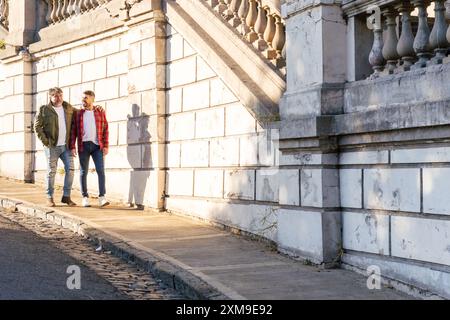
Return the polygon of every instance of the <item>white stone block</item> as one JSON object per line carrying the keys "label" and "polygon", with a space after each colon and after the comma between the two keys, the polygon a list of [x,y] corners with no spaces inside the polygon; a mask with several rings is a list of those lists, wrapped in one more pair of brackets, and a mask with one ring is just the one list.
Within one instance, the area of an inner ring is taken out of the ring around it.
{"label": "white stone block", "polygon": [[[82,102],[83,92],[87,90],[90,90],[95,91],[94,84],[94,82],[90,82],[88,83],[82,83],[82,84],[70,87],[70,92],[69,94],[70,100],[69,100],[72,105],[81,104]],[[47,94],[46,91],[45,94]]]}
{"label": "white stone block", "polygon": [[[44,152],[42,151],[38,151],[40,152],[36,152],[35,157],[35,170],[47,170],[47,159]],[[74,164],[76,162],[78,162],[78,160],[74,160]]]}
{"label": "white stone block", "polygon": [[169,168],[173,168],[180,167],[181,161],[181,145],[178,143],[170,143],[166,145],[167,149],[166,151],[167,157],[167,164]]}
{"label": "white stone block", "polygon": [[151,64],[143,67],[133,69],[129,71],[128,76],[128,89],[129,93],[142,91],[151,89],[155,88],[156,84],[155,80],[156,78],[156,73],[155,64]]}
{"label": "white stone block", "polygon": [[134,43],[130,45],[128,51],[128,68],[132,69],[133,68],[140,67],[141,65],[141,47],[140,43]]}
{"label": "white stone block", "polygon": [[[1,135],[1,141],[0,145],[2,149],[2,152],[13,151],[23,151],[25,148],[25,136],[24,132],[19,132],[15,133],[5,133]],[[13,164],[13,162],[9,165]]]}
{"label": "white stone block", "polygon": [[209,151],[209,141],[200,140],[198,141],[191,141],[183,142],[181,146],[181,167],[208,167]]}
{"label": "white stone block", "polygon": [[192,47],[186,40],[184,40],[183,49],[184,57],[190,56],[196,54],[197,52]]}
{"label": "white stone block", "polygon": [[189,112],[187,113],[183,113],[172,115],[167,118],[168,136],[168,141],[179,140],[187,140],[194,139],[195,123],[195,112]]}
{"label": "white stone block", "polygon": [[446,220],[441,220],[418,218],[403,216],[391,216],[391,223],[392,249],[392,255],[398,257],[417,260],[424,261],[446,265],[450,265],[450,221]]}
{"label": "white stone block", "polygon": [[137,169],[141,168],[141,149],[140,145],[131,145],[125,146],[115,147],[111,146],[108,154],[104,159],[105,163],[105,169],[128,169],[130,168]]}
{"label": "white stone block", "polygon": [[226,107],[226,120],[225,135],[231,135],[253,133],[257,130],[255,126],[256,122],[255,118],[251,115],[245,107],[240,104],[234,104]]}
{"label": "white stone block", "polygon": [[37,61],[33,63],[33,73],[38,73],[43,72],[48,70],[48,57],[42,57]]}
{"label": "white stone block", "polygon": [[120,48],[120,38],[118,37],[114,37],[95,43],[95,56],[96,58],[105,56],[110,55],[114,53],[119,52]]}
{"label": "white stone block", "polygon": [[83,63],[82,76],[82,81],[84,82],[88,82],[94,80],[102,79],[106,77],[106,58],[101,58],[99,59],[98,59]]}
{"label": "white stone block", "polygon": [[82,77],[81,79],[82,74],[81,69],[81,64],[77,64],[59,69],[59,86],[62,87],[73,85],[81,83]]}
{"label": "white stone block", "polygon": [[261,201],[278,202],[279,196],[279,180],[280,178],[278,169],[262,169],[256,171],[256,200]]}
{"label": "white stone block", "polygon": [[239,138],[226,138],[224,139],[212,139],[210,142],[210,166],[239,166]]}
{"label": "white stone block", "polygon": [[94,59],[95,55],[95,52],[94,45],[85,45],[78,47],[71,50],[71,64],[75,64],[81,62],[83,62],[89,60]]}
{"label": "white stone block", "polygon": [[391,151],[391,163],[422,163],[445,162],[450,162],[450,147],[440,147],[438,148],[428,148],[406,149],[399,149]]}
{"label": "white stone block", "polygon": [[365,208],[372,209],[398,210],[403,211],[420,212],[420,178],[419,169],[366,169],[364,172],[364,200]]}
{"label": "white stone block", "polygon": [[24,165],[25,167],[24,161],[25,157],[23,151],[15,152],[7,152],[4,149],[0,155],[0,176],[12,178],[20,180],[24,180]]}
{"label": "white stone block", "polygon": [[121,75],[119,81],[119,95],[120,97],[124,97],[131,93],[128,82],[128,75]]}
{"label": "white stone block", "polygon": [[257,136],[242,136],[244,137],[240,137],[240,166],[253,166],[258,164],[258,140]]}
{"label": "white stone block", "polygon": [[232,199],[254,200],[255,196],[255,170],[237,170],[225,170],[224,175],[224,197]]}
{"label": "white stone block", "polygon": [[127,125],[128,127],[128,122],[124,121],[120,121],[122,122],[118,122],[118,145],[127,145],[128,134],[128,130]]}
{"label": "white stone block", "polygon": [[196,109],[200,109],[209,107],[209,81],[204,81],[200,82],[187,86],[183,87],[183,111],[187,111]]}
{"label": "white stone block", "polygon": [[278,144],[279,139],[278,130],[268,130],[258,134],[258,154],[259,164],[265,166],[274,166],[275,164],[276,153],[279,152]]}
{"label": "white stone block", "polygon": [[22,113],[17,113],[19,114],[14,114],[14,132],[21,132],[25,131],[24,114]]}
{"label": "white stone block", "polygon": [[[38,92],[50,89],[49,88],[57,86],[58,82],[58,70],[51,70],[53,71],[42,72],[37,74],[36,79],[36,86],[37,92]],[[80,72],[80,76],[81,78],[81,74]]]}
{"label": "white stone block", "polygon": [[113,123],[109,122],[108,124],[109,138],[109,145],[112,146],[117,146],[118,144],[118,123]]}
{"label": "white stone block", "polygon": [[196,117],[195,132],[196,138],[202,138],[224,136],[224,108],[215,108],[215,109],[200,111],[196,112]]}
{"label": "white stone block", "polygon": [[145,91],[141,93],[142,98],[141,109],[142,113],[148,115],[154,115],[158,114],[156,99],[157,94],[161,94],[154,90],[148,90],[150,91]]}
{"label": "white stone block", "polygon": [[280,209],[278,215],[278,243],[281,248],[292,250],[316,257],[320,257],[323,256],[322,241],[322,218],[320,212],[314,212],[295,210]]}
{"label": "white stone block", "polygon": [[342,207],[351,208],[362,208],[362,169],[342,169],[339,171],[340,179],[340,201]]}
{"label": "white stone block", "polygon": [[64,51],[59,53],[52,55],[47,58],[48,64],[48,70],[59,68],[70,65],[71,61],[70,62],[71,55],[70,51]]}
{"label": "white stone block", "polygon": [[170,114],[181,112],[183,98],[182,97],[182,88],[173,88],[175,89],[171,89],[166,92],[166,98],[167,112]]}
{"label": "white stone block", "polygon": [[211,93],[211,106],[220,105],[235,102],[239,101],[238,100],[234,94],[229,90],[223,82],[223,81],[218,78],[210,81]]}
{"label": "white stone block", "polygon": [[3,86],[2,90],[3,92],[3,96],[9,96],[14,94],[14,79],[12,78],[8,78],[3,81]]}
{"label": "white stone block", "polygon": [[149,39],[142,41],[141,44],[142,65],[144,65],[157,62],[156,61],[155,56],[155,39]]}
{"label": "white stone block", "polygon": [[450,215],[450,197],[448,196],[448,192],[450,189],[450,168],[423,168],[423,212],[428,213],[437,214],[441,214]]}
{"label": "white stone block", "polygon": [[199,56],[197,56],[197,81],[199,81],[205,79],[211,78],[216,76],[216,74],[211,68],[205,61],[204,59]]}
{"label": "white stone block", "polygon": [[14,132],[14,116],[13,114],[9,114],[1,117],[1,120],[2,128],[0,129],[2,133],[10,133]]}
{"label": "white stone block", "polygon": [[118,76],[113,78],[109,78],[96,81],[95,84],[96,101],[111,100],[119,97],[119,80]]}
{"label": "white stone block", "polygon": [[282,205],[300,205],[300,184],[299,169],[282,169],[278,171],[279,177],[279,203]]}
{"label": "white stone block", "polygon": [[301,169],[301,202],[302,206],[322,207],[323,202],[322,183],[322,173],[323,169]]}
{"label": "white stone block", "polygon": [[388,163],[389,160],[388,151],[362,151],[360,152],[349,152],[341,153],[339,158],[339,162],[341,165],[358,164],[381,164]]}
{"label": "white stone block", "polygon": [[121,74],[124,74],[128,72],[128,68],[127,64],[128,58],[128,53],[126,52],[121,52],[116,54],[107,57],[107,76],[109,77]]}
{"label": "white stone block", "polygon": [[172,61],[180,59],[183,57],[183,39],[181,35],[180,34],[176,34],[172,36],[170,36],[167,40],[166,48],[167,52],[167,61]]}
{"label": "white stone block", "polygon": [[[24,76],[17,76],[13,78],[14,86],[14,94],[20,94],[24,93],[24,81],[26,80]],[[25,93],[31,93],[32,89],[30,87],[26,89],[30,89]]]}
{"label": "white stone block", "polygon": [[223,198],[223,170],[195,170],[194,181],[194,196],[200,197],[204,197]]}
{"label": "white stone block", "polygon": [[193,170],[184,170],[178,169],[174,170],[172,169],[167,171],[167,181],[166,181],[168,193],[171,197],[173,195],[188,196],[193,196]]}
{"label": "white stone block", "polygon": [[187,84],[195,82],[196,72],[196,61],[195,57],[191,57],[179,60],[178,60],[168,64],[167,69],[167,86],[170,88],[176,86]]}
{"label": "white stone block", "polygon": [[128,32],[127,36],[130,44],[135,42],[154,37],[155,35],[155,24],[154,20],[148,22],[133,26]]}
{"label": "white stone block", "polygon": [[366,214],[351,212],[343,212],[342,216],[343,218],[343,247],[346,249],[384,255],[389,255],[389,215],[382,215]]}

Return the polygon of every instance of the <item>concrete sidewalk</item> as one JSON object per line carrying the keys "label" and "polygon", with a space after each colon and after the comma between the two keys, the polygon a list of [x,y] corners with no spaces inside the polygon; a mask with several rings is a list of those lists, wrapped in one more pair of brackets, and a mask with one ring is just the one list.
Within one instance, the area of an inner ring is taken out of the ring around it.
{"label": "concrete sidewalk", "polygon": [[[414,299],[406,294],[384,287],[380,290],[367,290],[365,277],[351,271],[339,269],[322,269],[297,262],[279,254],[262,243],[245,239],[196,220],[171,214],[137,210],[116,205],[101,209],[95,206],[91,208],[71,207],[60,204],[61,192],[57,191],[55,196],[56,208],[45,208],[44,187],[0,178],[0,198],[3,208],[19,211],[38,218],[50,220],[101,243],[105,250],[110,250],[123,258],[133,261],[159,276],[163,281],[190,297],[204,299]],[[73,195],[73,200],[80,206],[81,200],[76,190]]]}

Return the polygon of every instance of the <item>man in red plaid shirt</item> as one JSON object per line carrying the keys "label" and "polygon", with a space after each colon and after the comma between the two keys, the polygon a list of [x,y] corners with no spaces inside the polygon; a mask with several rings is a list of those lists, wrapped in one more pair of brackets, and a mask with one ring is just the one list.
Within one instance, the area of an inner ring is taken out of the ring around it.
{"label": "man in red plaid shirt", "polygon": [[89,90],[84,92],[82,102],[84,107],[73,117],[73,121],[71,133],[70,148],[73,156],[76,156],[75,144],[77,142],[80,166],[80,182],[83,199],[81,204],[85,207],[89,207],[89,197],[87,189],[87,176],[89,168],[89,162],[91,155],[94,162],[98,177],[99,189],[99,206],[103,207],[109,204],[105,197],[106,190],[105,185],[104,157],[108,154],[109,141],[108,122],[107,123],[105,112],[94,106],[95,93]]}

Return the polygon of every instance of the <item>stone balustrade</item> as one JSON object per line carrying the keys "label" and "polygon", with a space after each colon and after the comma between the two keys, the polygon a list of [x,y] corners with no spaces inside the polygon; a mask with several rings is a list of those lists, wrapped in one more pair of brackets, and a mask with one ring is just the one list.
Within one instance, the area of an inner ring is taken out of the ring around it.
{"label": "stone balustrade", "polygon": [[47,11],[46,20],[49,25],[58,23],[89,11],[96,9],[101,6],[107,3],[112,0],[44,0],[47,4]]}
{"label": "stone balustrade", "polygon": [[[373,42],[368,59],[374,72],[370,77],[375,78],[385,75],[423,68],[435,64],[442,64],[450,61],[447,57],[450,49],[450,30],[448,22],[450,15],[450,1],[439,0],[433,1],[428,0],[390,1],[381,0],[366,2],[366,7],[362,6],[358,8],[363,16],[371,15],[367,24],[373,31]],[[344,10],[356,10],[354,5],[349,1],[343,5]],[[361,2],[356,0],[353,4]]]}
{"label": "stone balustrade", "polygon": [[7,29],[9,24],[8,22],[9,10],[8,4],[9,0],[0,0],[0,25]]}
{"label": "stone balustrade", "polygon": [[254,46],[264,57],[268,59],[278,68],[284,68],[285,64],[285,57],[284,53],[285,41],[285,24],[280,15],[280,2],[277,0],[205,0],[210,6],[215,11],[234,28],[241,34],[243,38]]}

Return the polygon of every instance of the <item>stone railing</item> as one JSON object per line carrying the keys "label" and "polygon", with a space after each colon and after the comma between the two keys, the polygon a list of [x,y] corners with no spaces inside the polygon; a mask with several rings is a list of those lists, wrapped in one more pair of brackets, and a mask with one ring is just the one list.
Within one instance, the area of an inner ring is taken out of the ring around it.
{"label": "stone railing", "polygon": [[280,4],[279,0],[203,0],[226,21],[241,34],[242,37],[251,44],[278,68],[283,68],[285,65],[284,48],[285,44],[285,25],[283,20],[280,15]]}
{"label": "stone railing", "polygon": [[58,23],[89,11],[96,9],[101,6],[107,3],[112,0],[44,0],[47,4],[47,11],[46,20],[49,25]]}
{"label": "stone railing", "polygon": [[9,22],[8,21],[9,12],[9,8],[8,4],[9,0],[0,0],[0,26],[1,24],[4,28],[8,29]]}
{"label": "stone railing", "polygon": [[349,0],[344,2],[343,8],[348,16],[358,14],[367,17],[370,11],[370,18],[367,24],[373,32],[373,41],[368,60],[374,72],[370,78],[417,69],[424,68],[430,65],[450,62],[448,55],[450,47],[450,29],[448,24],[450,5],[450,1],[439,0],[435,1],[423,0],[399,1],[389,1],[385,0],[373,1]]}

